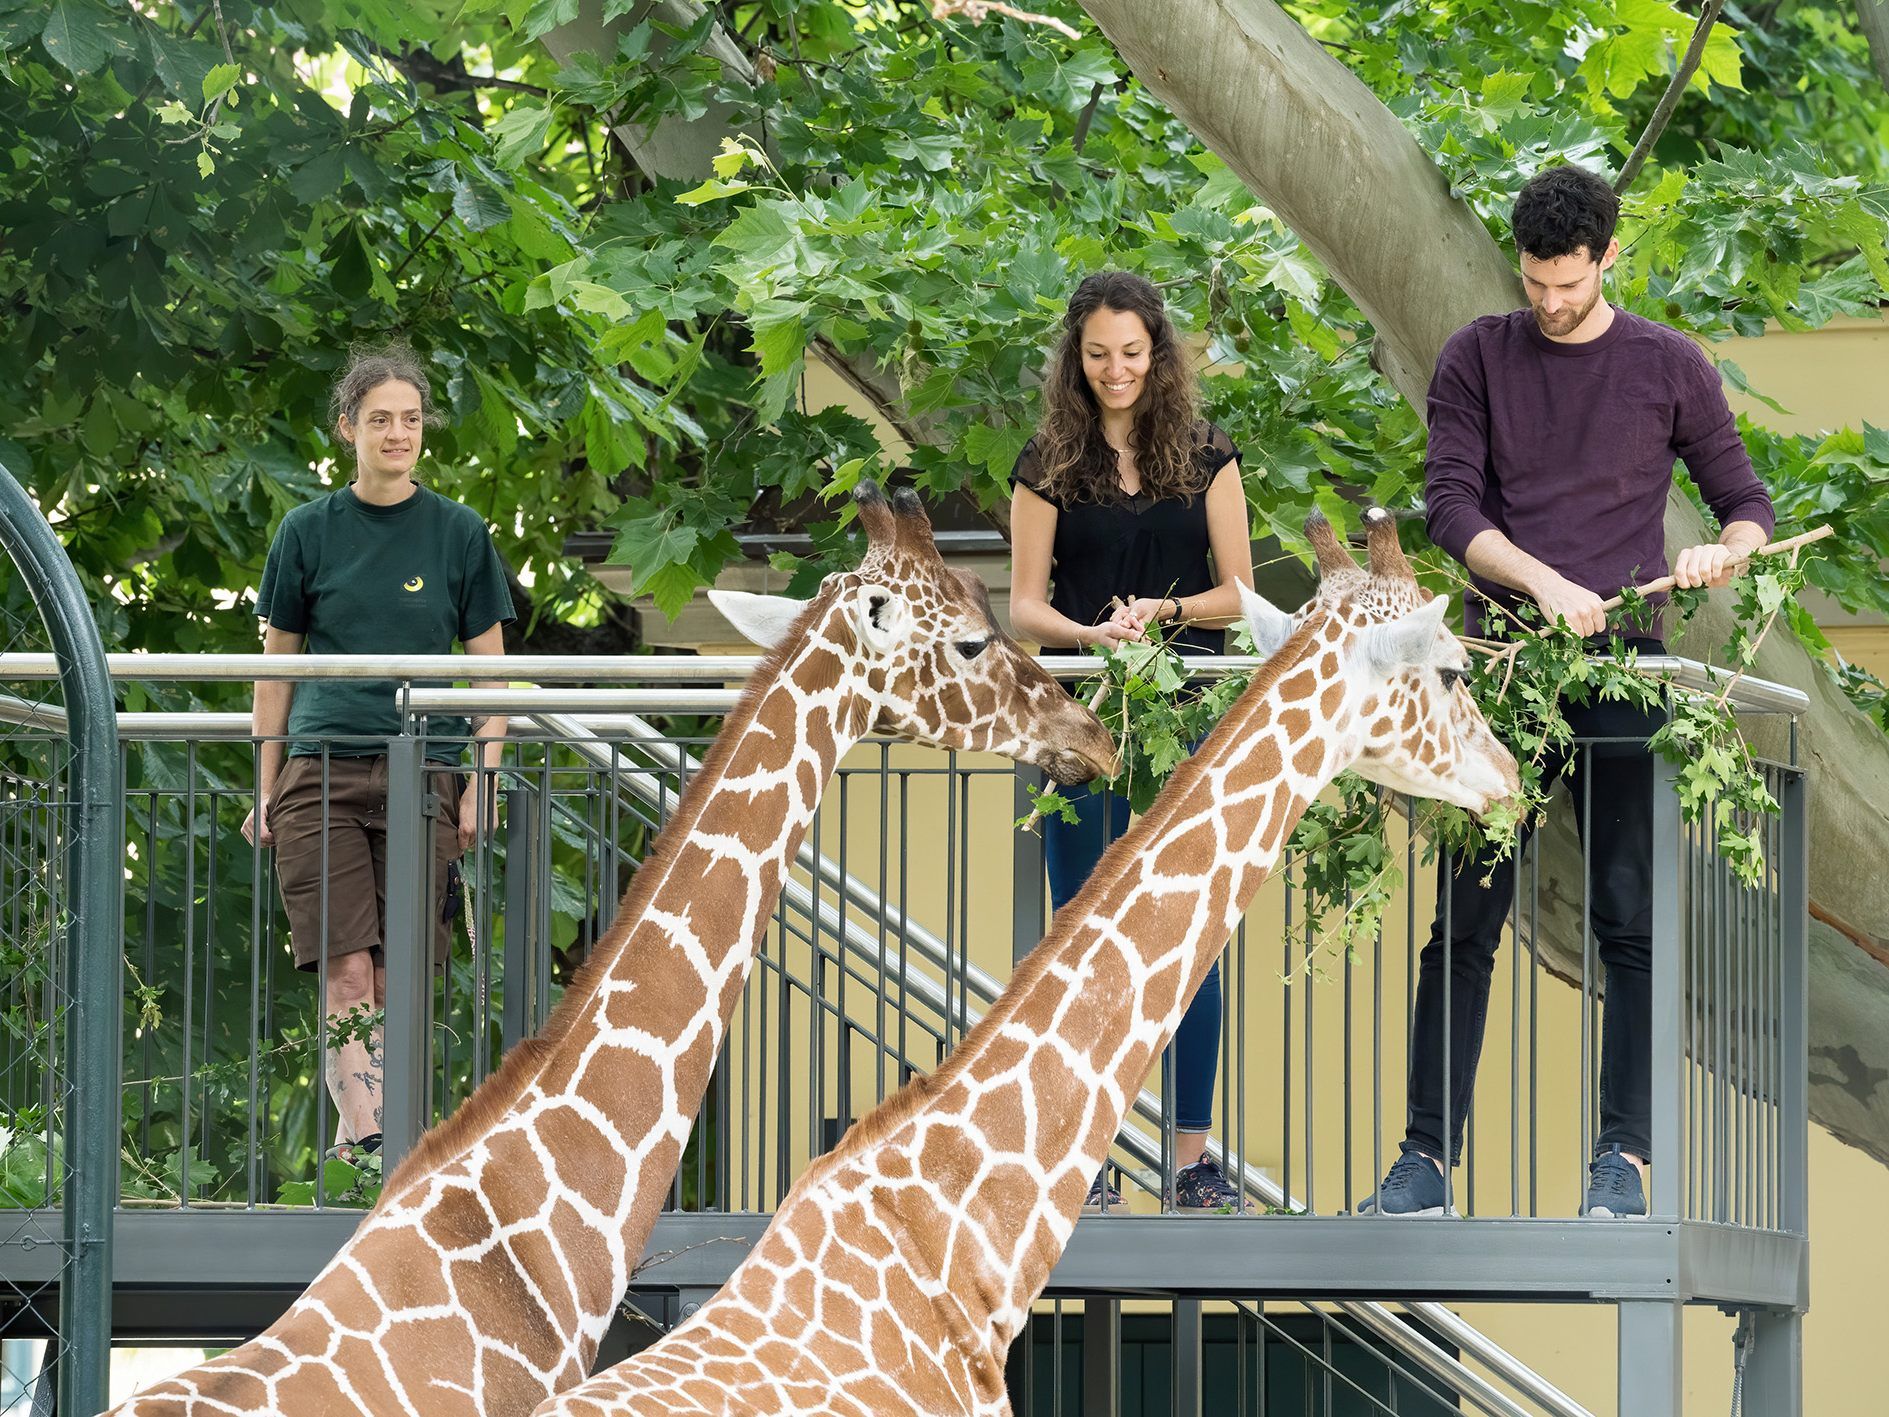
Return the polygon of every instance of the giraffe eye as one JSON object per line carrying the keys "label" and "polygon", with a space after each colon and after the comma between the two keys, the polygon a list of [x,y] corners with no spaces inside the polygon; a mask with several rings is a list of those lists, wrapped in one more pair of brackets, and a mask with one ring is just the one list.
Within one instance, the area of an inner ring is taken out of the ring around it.
{"label": "giraffe eye", "polygon": [[1451,666],[1439,667],[1439,676],[1446,691],[1468,683],[1470,676],[1468,669]]}
{"label": "giraffe eye", "polygon": [[991,641],[987,638],[956,642],[955,648],[966,659],[973,659],[985,649]]}

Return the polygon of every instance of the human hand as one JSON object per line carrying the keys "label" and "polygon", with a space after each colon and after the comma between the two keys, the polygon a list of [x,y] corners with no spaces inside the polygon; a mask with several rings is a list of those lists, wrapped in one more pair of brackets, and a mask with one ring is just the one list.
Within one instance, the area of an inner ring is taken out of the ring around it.
{"label": "human hand", "polygon": [[266,797],[262,797],[246,816],[240,829],[245,840],[253,845],[259,843],[266,848],[275,844],[274,834],[268,820],[269,803]]}
{"label": "human hand", "polygon": [[1139,641],[1143,638],[1139,625],[1127,616],[1124,609],[1118,609],[1109,620],[1084,628],[1080,643],[1115,651],[1127,644]]}
{"label": "human hand", "polygon": [[1531,593],[1549,625],[1563,619],[1571,629],[1583,638],[1603,632],[1606,626],[1606,615],[1601,596],[1556,574],[1551,579],[1532,589]]}
{"label": "human hand", "polygon": [[[490,832],[496,827],[498,800],[496,774],[484,773],[475,775],[462,794],[459,804],[457,833],[461,852],[469,850],[479,839],[483,831]],[[484,807],[481,812],[481,782],[483,782]]]}
{"label": "human hand", "polygon": [[1682,588],[1707,587],[1717,588],[1728,584],[1736,567],[1731,548],[1718,543],[1709,543],[1684,548],[1674,562],[1672,574],[1676,585]]}
{"label": "human hand", "polygon": [[1129,603],[1125,610],[1126,615],[1136,621],[1144,630],[1147,626],[1167,623],[1167,615],[1178,612],[1178,602],[1168,597],[1138,597]]}

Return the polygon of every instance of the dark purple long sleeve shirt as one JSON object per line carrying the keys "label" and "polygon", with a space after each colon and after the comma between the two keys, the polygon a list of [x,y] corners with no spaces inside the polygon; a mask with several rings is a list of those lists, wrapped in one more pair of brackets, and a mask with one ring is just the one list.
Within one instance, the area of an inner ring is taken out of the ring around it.
{"label": "dark purple long sleeve shirt", "polygon": [[[1452,336],[1441,353],[1428,393],[1427,522],[1430,539],[1460,562],[1477,534],[1492,528],[1566,578],[1605,597],[1667,573],[1662,519],[1676,459],[1682,459],[1721,526],[1742,520],[1773,528],[1774,510],[1738,433],[1714,366],[1687,336],[1616,307],[1612,324],[1598,339],[1578,344],[1554,342],[1542,334],[1531,309],[1479,318]],[[1480,594],[1512,608],[1526,597],[1472,575]],[[1466,597],[1470,633],[1506,618]]]}

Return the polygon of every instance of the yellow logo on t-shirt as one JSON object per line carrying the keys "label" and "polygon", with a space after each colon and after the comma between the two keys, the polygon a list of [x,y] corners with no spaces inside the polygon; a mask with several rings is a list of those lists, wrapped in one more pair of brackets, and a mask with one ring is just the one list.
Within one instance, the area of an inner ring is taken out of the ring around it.
{"label": "yellow logo on t-shirt", "polygon": [[422,577],[416,576],[403,583],[403,588],[410,593],[416,593],[424,588],[424,581]]}

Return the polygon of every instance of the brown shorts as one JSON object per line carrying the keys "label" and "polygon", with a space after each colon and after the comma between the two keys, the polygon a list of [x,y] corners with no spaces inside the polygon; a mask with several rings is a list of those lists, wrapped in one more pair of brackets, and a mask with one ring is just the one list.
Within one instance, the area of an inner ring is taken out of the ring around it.
{"label": "brown shorts", "polygon": [[[333,958],[364,950],[385,953],[388,758],[329,756],[324,811],[322,758],[313,754],[288,757],[270,797],[268,819],[275,841],[276,868],[297,968],[313,971],[322,955]],[[438,795],[440,811],[435,826],[432,880],[425,911],[435,924],[433,954],[435,967],[443,966],[451,949],[452,923],[442,919],[449,864],[460,855],[457,822],[462,779],[456,769],[429,764],[426,789]]]}

